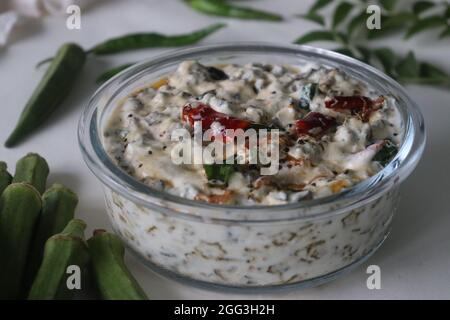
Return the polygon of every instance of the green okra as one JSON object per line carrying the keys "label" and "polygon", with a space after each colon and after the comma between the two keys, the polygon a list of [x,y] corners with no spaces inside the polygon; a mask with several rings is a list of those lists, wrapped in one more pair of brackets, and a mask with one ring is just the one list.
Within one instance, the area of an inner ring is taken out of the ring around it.
{"label": "green okra", "polygon": [[283,20],[282,16],[273,13],[255,9],[233,5],[228,3],[224,0],[184,0],[189,6],[198,11],[210,15],[221,16],[242,19],[264,20],[271,21],[279,21]]}
{"label": "green okra", "polygon": [[19,298],[21,288],[24,274],[27,256],[30,246],[34,229],[41,209],[42,203],[41,197],[38,191],[31,185],[24,183],[12,183],[5,189],[0,198],[0,299],[15,299]]}
{"label": "green okra", "polygon": [[1,195],[5,188],[12,182],[12,178],[11,174],[7,171],[7,166],[5,162],[1,161],[0,162],[0,195]]}
{"label": "green okra", "polygon": [[103,299],[108,300],[148,300],[148,298],[143,290],[129,271],[124,262],[124,254],[125,250],[122,242],[119,237],[104,230],[95,230],[93,236],[88,241],[91,258],[92,271],[96,284],[97,288]]}
{"label": "green okra", "polygon": [[[83,274],[89,260],[89,251],[86,243],[84,239],[84,231],[87,225],[83,220],[73,219],[67,225],[61,233],[54,235],[48,239],[45,245],[43,260],[29,293],[28,299],[33,300],[44,300],[67,299],[72,298],[77,289],[71,288],[70,278],[72,274],[68,268],[76,265]],[[84,277],[80,274],[80,281]],[[82,289],[84,285],[80,283]]]}
{"label": "green okra", "polygon": [[25,106],[19,118],[17,125],[5,143],[5,147],[13,147],[23,140],[45,121],[54,110],[59,107],[70,91],[75,83],[76,77],[80,72],[86,60],[86,55],[83,49],[75,44],[69,43],[61,46],[42,79]]}
{"label": "green okra", "polygon": [[47,163],[45,159],[39,155],[35,153],[29,153],[17,161],[16,168],[14,176],[12,182],[17,183],[22,182],[30,184],[36,188],[41,194],[45,191],[47,179],[49,172],[49,168]]}
{"label": "green okra", "polygon": [[55,184],[45,192],[42,197],[43,203],[41,213],[39,217],[35,231],[32,245],[29,254],[25,278],[25,291],[27,291],[31,286],[41,264],[46,241],[52,236],[62,232],[66,226],[74,217],[75,209],[78,203],[78,197],[72,190],[60,184]]}

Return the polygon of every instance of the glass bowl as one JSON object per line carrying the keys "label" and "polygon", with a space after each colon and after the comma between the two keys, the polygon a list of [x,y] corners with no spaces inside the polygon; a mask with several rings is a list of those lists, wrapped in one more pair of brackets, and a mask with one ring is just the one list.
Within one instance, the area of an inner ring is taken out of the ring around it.
{"label": "glass bowl", "polygon": [[[305,46],[258,43],[233,43],[219,45],[205,46],[173,51],[128,68],[99,88],[83,112],[79,126],[79,142],[83,156],[88,166],[103,184],[108,214],[115,232],[119,234],[130,250],[138,255],[147,266],[167,276],[188,281],[192,284],[254,290],[295,286],[301,287],[319,284],[347,271],[364,261],[380,246],[389,233],[392,218],[397,206],[400,184],[412,171],[421,157],[425,142],[424,122],[419,109],[399,84],[376,69],[349,57],[326,50]],[[381,94],[394,96],[403,121],[404,139],[395,158],[379,173],[340,193],[325,197],[283,205],[265,206],[232,206],[211,204],[183,198],[160,191],[143,184],[121,170],[107,154],[103,145],[103,129],[112,111],[123,98],[138,89],[146,86],[174,71],[182,60],[197,60],[204,64],[245,63],[254,62],[298,65],[310,61],[330,67],[335,67],[371,86]]]}

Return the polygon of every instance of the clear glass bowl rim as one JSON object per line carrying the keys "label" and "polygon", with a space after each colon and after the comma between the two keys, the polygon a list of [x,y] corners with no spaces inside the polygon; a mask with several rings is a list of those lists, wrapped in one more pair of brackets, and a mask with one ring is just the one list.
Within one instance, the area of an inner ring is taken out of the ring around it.
{"label": "clear glass bowl rim", "polygon": [[[173,214],[190,219],[208,219],[241,222],[269,222],[296,219],[313,220],[339,214],[372,199],[387,190],[395,183],[403,181],[416,166],[424,150],[426,137],[423,117],[418,107],[400,84],[374,67],[344,55],[324,49],[301,45],[284,45],[261,42],[234,42],[221,44],[198,46],[175,50],[157,56],[132,66],[106,82],[96,91],[83,111],[78,125],[78,139],[82,155],[89,168],[100,181],[115,192],[140,205],[169,214]],[[150,70],[157,71],[159,66],[175,61],[180,61],[217,54],[257,54],[262,52],[266,54],[284,54],[315,57],[347,68],[364,72],[367,79],[375,79],[383,82],[393,95],[404,102],[408,110],[404,139],[399,151],[387,166],[375,175],[340,193],[320,198],[280,205],[266,205],[244,206],[211,204],[177,196],[154,189],[136,180],[117,167],[109,157],[102,145],[97,126],[97,110],[105,90],[119,91]],[[239,216],[239,212],[254,213],[262,216],[267,212],[277,211],[278,219],[230,219],[229,213],[232,212]],[[307,216],[301,212],[305,209],[309,209]],[[336,205],[337,209],[331,209],[331,205]],[[198,211],[203,213],[189,213]]]}

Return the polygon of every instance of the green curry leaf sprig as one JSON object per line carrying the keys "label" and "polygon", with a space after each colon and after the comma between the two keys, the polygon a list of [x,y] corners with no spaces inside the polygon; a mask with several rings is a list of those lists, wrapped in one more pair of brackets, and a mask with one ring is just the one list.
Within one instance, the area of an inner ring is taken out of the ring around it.
{"label": "green curry leaf sprig", "polygon": [[[438,67],[426,62],[417,61],[413,52],[409,52],[405,57],[397,54],[391,49],[386,47],[376,48],[371,48],[365,45],[353,45],[357,43],[367,43],[372,40],[387,36],[395,32],[403,31],[406,40],[422,32],[429,30],[438,30],[438,37],[442,39],[450,37],[450,4],[445,2],[421,1],[412,1],[408,8],[398,9],[397,1],[388,1],[378,0],[379,5],[383,8],[381,18],[381,29],[369,30],[366,26],[366,20],[370,17],[366,12],[368,1],[353,2],[344,1],[316,0],[307,13],[299,16],[300,18],[315,22],[323,26],[323,28],[311,31],[296,39],[294,43],[303,44],[320,41],[334,42],[340,46],[334,50],[363,61],[367,63],[383,69],[385,73],[405,84],[414,84],[437,85],[450,87],[450,75]],[[325,19],[322,10],[333,5],[331,19]]]}

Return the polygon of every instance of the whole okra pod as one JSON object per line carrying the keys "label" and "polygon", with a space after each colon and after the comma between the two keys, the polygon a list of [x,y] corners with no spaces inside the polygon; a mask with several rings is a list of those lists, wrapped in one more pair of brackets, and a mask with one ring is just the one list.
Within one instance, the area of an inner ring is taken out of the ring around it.
{"label": "whole okra pod", "polygon": [[12,176],[11,175],[7,170],[7,166],[5,162],[1,161],[0,162],[0,195],[1,195],[6,187],[10,184],[12,180]]}
{"label": "whole okra pod", "polygon": [[43,260],[29,293],[28,299],[35,300],[69,299],[73,297],[75,290],[69,288],[68,279],[70,275],[66,272],[69,266],[78,266],[83,273],[89,259],[89,252],[84,237],[84,231],[87,225],[83,220],[73,219],[67,225],[61,233],[54,235],[46,241]]}
{"label": "whole okra pod", "polygon": [[26,292],[30,288],[42,262],[45,244],[50,237],[63,231],[66,226],[74,217],[75,209],[78,203],[78,197],[72,190],[60,184],[55,184],[45,192],[42,197],[43,203],[41,213],[38,220],[28,259],[25,277],[25,288]]}
{"label": "whole okra pod", "polygon": [[5,189],[0,198],[0,299],[18,299],[21,290],[26,261],[35,225],[38,218],[42,203],[41,197],[38,191],[31,185],[24,183],[13,183]]}
{"label": "whole okra pod", "polygon": [[5,147],[13,147],[26,137],[47,119],[52,112],[62,103],[72,88],[76,78],[85,63],[86,55],[83,49],[75,44],[69,43],[61,46],[52,62],[41,81],[33,93],[21,114],[17,124],[14,130],[5,143]]}
{"label": "whole okra pod", "polygon": [[125,250],[122,242],[119,237],[104,230],[95,230],[93,236],[88,240],[88,244],[91,257],[91,262],[93,274],[98,289],[103,299],[108,300],[148,300],[147,296],[127,268],[124,262],[124,254]]}
{"label": "whole okra pod", "polygon": [[30,153],[18,160],[16,164],[16,168],[13,180],[13,183],[17,183],[22,182],[30,184],[36,188],[41,194],[45,191],[47,178],[49,173],[49,168],[47,163],[45,159],[39,155],[35,153]]}

